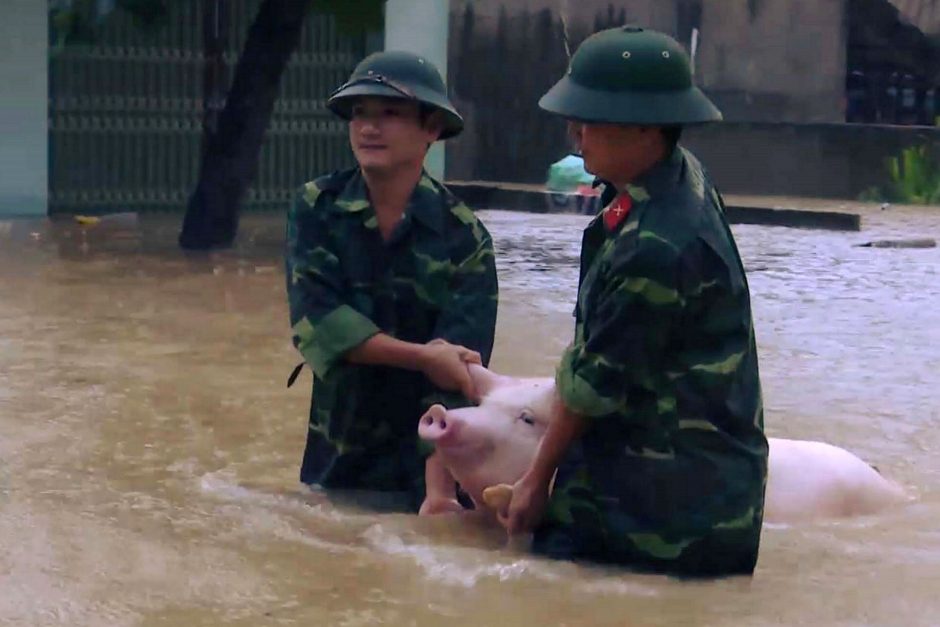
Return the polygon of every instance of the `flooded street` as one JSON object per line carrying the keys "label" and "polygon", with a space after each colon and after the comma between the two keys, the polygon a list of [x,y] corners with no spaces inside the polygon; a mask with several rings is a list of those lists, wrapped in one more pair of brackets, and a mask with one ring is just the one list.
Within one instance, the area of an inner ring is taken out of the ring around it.
{"label": "flooded street", "polygon": [[[309,402],[309,370],[288,390],[284,383],[299,357],[291,345],[280,247],[283,230],[280,216],[247,216],[236,250],[188,257],[175,246],[180,216],[112,217],[87,228],[65,219],[0,223],[0,625],[392,625],[396,626],[571,625],[937,625],[940,583],[940,249],[860,249],[856,243],[892,237],[940,237],[940,211],[894,209],[866,217],[861,234],[746,226],[734,227],[751,282],[769,435],[822,440],[850,449],[918,496],[915,504],[877,517],[792,527],[765,527],[758,569],[753,578],[691,583],[541,560],[502,549],[500,535],[445,520],[372,513],[302,493],[297,484]],[[496,242],[501,296],[493,369],[508,375],[549,375],[572,333],[582,216],[480,211]]]}

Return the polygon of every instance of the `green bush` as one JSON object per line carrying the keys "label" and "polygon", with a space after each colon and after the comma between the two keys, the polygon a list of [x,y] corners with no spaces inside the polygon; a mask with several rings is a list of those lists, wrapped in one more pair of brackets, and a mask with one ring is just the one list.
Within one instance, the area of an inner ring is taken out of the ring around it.
{"label": "green bush", "polygon": [[916,204],[940,204],[940,160],[935,149],[931,149],[928,145],[904,148],[899,156],[890,157],[885,161],[891,183],[883,188],[875,187],[865,191],[859,198],[870,201],[886,201]]}

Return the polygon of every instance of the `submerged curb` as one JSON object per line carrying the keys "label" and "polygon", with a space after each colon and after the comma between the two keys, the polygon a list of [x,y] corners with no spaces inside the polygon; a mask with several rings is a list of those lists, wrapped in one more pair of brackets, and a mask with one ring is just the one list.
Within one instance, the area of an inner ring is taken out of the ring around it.
{"label": "submerged curb", "polygon": [[[450,181],[445,184],[462,200],[475,209],[501,209],[534,213],[587,213],[583,210],[578,211],[577,194],[554,193],[546,190],[492,183]],[[808,209],[760,207],[730,204],[725,208],[729,222],[737,224],[750,224],[839,231],[861,231],[861,215],[853,213]]]}

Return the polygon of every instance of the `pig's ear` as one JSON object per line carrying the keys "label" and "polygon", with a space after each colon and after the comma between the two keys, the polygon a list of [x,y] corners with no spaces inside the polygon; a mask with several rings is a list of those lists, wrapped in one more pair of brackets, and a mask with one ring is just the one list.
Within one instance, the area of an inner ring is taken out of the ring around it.
{"label": "pig's ear", "polygon": [[469,364],[468,367],[474,386],[476,394],[475,402],[479,402],[486,396],[496,388],[505,382],[509,378],[494,373],[486,368],[476,364]]}

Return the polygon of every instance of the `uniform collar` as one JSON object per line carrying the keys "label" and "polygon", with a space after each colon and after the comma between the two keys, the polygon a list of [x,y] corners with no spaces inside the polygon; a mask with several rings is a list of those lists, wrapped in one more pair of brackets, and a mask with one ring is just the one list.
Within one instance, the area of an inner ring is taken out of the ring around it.
{"label": "uniform collar", "polygon": [[[626,221],[637,220],[645,205],[672,190],[681,181],[685,168],[685,162],[684,149],[677,145],[666,158],[658,162],[628,185],[625,191],[630,195],[632,202],[631,214]],[[610,182],[597,178],[595,185],[603,184],[605,188],[601,196],[601,211],[590,224],[589,228],[596,224],[602,229],[603,211],[616,197],[620,192]]]}
{"label": "uniform collar", "polygon": [[627,190],[635,202],[642,202],[655,199],[673,190],[680,181],[684,168],[684,150],[677,145],[667,157],[658,162],[627,185]]}
{"label": "uniform collar", "polygon": [[[404,220],[408,220],[410,216],[435,232],[439,234],[443,233],[443,215],[441,207],[441,194],[434,180],[422,168],[422,174],[409,199],[405,208]],[[363,221],[374,215],[374,209],[370,201],[367,186],[361,170],[357,168],[354,174],[337,197],[333,207],[342,212],[363,214]]]}
{"label": "uniform collar", "polygon": [[442,193],[437,184],[426,171],[422,169],[422,174],[417,185],[410,198],[405,211],[437,234],[442,234],[444,230],[442,199]]}

